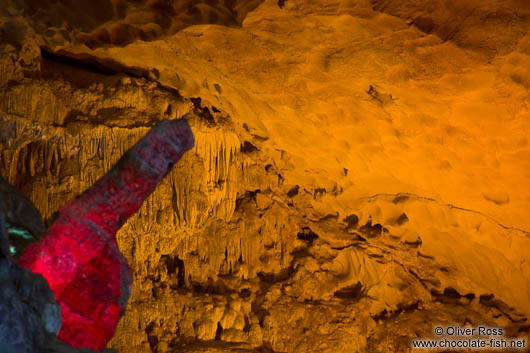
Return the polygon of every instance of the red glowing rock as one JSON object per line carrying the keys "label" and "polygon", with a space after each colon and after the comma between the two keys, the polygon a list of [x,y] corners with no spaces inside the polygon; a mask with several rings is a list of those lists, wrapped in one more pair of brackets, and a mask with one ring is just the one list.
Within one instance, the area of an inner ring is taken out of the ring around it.
{"label": "red glowing rock", "polygon": [[124,155],[116,165],[93,186],[80,196],[61,208],[59,215],[40,242],[28,246],[19,260],[20,265],[42,275],[49,283],[61,308],[62,325],[58,338],[74,346],[101,351],[112,337],[119,319],[124,312],[131,288],[132,278],[125,259],[117,247],[115,236],[120,227],[139,209],[142,203],[185,152],[194,145],[194,137],[186,120],[162,121]]}

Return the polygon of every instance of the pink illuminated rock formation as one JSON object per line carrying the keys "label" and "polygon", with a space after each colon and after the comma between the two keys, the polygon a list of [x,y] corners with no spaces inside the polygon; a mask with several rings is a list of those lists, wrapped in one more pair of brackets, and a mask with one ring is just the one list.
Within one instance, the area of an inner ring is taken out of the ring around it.
{"label": "pink illuminated rock formation", "polygon": [[156,126],[130,150],[126,153],[118,163],[91,188],[79,197],[71,201],[60,210],[60,214],[41,241],[29,246],[19,260],[20,265],[44,276],[48,281],[57,301],[61,305],[62,326],[58,336],[62,340],[74,346],[102,350],[112,337],[119,318],[124,312],[131,289],[132,278],[126,261],[116,245],[115,234],[126,220],[135,213],[185,151],[194,146],[194,139],[190,128],[185,120],[166,121]]}

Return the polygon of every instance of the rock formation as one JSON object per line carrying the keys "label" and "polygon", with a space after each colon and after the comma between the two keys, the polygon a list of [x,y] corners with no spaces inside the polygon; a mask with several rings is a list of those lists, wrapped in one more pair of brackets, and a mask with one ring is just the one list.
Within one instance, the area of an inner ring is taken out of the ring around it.
{"label": "rock formation", "polygon": [[58,216],[41,240],[28,246],[18,261],[21,266],[42,275],[48,282],[61,309],[61,329],[58,335],[59,339],[75,347],[88,348],[102,351],[113,335],[117,322],[124,312],[131,292],[132,278],[126,261],[117,246],[115,237],[118,230],[132,216],[185,152],[193,146],[193,136],[186,120],[165,121],[158,124],[122,157],[115,166],[87,191],[61,208]]}
{"label": "rock formation", "polygon": [[135,283],[127,309],[108,347],[124,352],[410,352],[412,338],[432,338],[435,325],[497,326],[505,328],[505,337],[528,339],[530,307],[530,173],[529,116],[530,8],[526,1],[409,1],[379,0],[152,1],[100,0],[96,3],[81,1],[77,8],[64,1],[6,1],[2,9],[0,60],[0,173],[36,205],[48,226],[65,201],[80,195],[102,177],[157,121],[186,118],[195,136],[195,145],[117,234],[117,244],[129,263]]}
{"label": "rock formation", "polygon": [[[44,278],[18,266],[12,261],[10,252],[6,227],[6,214],[0,210],[0,339],[2,343],[1,352],[13,352],[28,353],[39,352],[45,343],[47,334],[56,335],[59,330],[61,320],[60,307],[56,304],[53,294]],[[10,200],[12,201],[16,198],[16,194],[11,194]]]}

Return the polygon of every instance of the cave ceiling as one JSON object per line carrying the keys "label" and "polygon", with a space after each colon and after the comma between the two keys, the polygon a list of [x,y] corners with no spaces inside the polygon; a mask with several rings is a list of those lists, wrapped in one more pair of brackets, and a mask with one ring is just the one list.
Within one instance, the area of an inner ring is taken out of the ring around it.
{"label": "cave ceiling", "polygon": [[34,203],[48,226],[61,206],[90,187],[159,120],[187,118],[195,136],[195,145],[118,233],[118,246],[130,265],[134,281],[131,298],[109,347],[122,352],[410,352],[410,339],[432,336],[433,327],[448,324],[502,326],[510,336],[528,335],[530,306],[530,9],[528,1],[327,0],[213,0],[209,1],[117,0],[0,0],[0,174]]}

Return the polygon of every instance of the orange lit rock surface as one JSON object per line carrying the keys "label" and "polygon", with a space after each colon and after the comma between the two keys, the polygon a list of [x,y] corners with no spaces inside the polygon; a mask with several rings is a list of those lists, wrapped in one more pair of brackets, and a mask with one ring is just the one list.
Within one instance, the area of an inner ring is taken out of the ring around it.
{"label": "orange lit rock surface", "polygon": [[[130,304],[110,345],[121,352],[229,352],[234,351],[317,352],[409,352],[411,338],[430,337],[436,324],[503,326],[514,336],[527,335],[530,310],[530,113],[528,109],[530,80],[530,8],[525,1],[473,1],[458,5],[449,1],[274,1],[193,2],[115,1],[101,4],[108,12],[67,8],[58,1],[51,13],[10,1],[2,11],[3,44],[0,56],[0,173],[32,200],[49,222],[62,203],[87,189],[159,120],[187,117],[195,136],[195,146],[116,237],[135,277]],[[169,23],[159,14],[174,11]]]}

